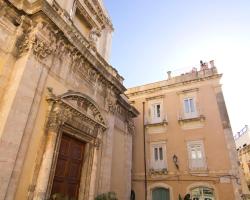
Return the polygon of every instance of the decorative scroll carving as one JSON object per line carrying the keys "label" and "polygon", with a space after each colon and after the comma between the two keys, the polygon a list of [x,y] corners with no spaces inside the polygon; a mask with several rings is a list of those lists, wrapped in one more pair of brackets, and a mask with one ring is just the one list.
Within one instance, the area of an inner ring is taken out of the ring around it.
{"label": "decorative scroll carving", "polygon": [[127,129],[128,133],[133,134],[135,133],[135,126],[134,122],[132,118],[129,118],[127,121]]}
{"label": "decorative scroll carving", "polygon": [[34,54],[37,58],[42,60],[43,59],[45,58],[53,52],[53,48],[44,42],[42,41],[40,41],[36,38],[33,45],[33,50]]}
{"label": "decorative scroll carving", "polygon": [[47,130],[51,130],[56,132],[59,130],[60,126],[66,123],[75,128],[87,134],[92,137],[97,137],[99,130],[103,131],[106,130],[106,126],[104,120],[95,104],[86,96],[79,93],[69,92],[61,96],[52,98],[48,98],[48,101],[52,104],[50,112],[48,118],[46,126]]}
{"label": "decorative scroll carving", "polygon": [[116,114],[117,110],[117,103],[116,102],[109,99],[110,100],[107,100],[108,107],[108,111],[114,114]]}

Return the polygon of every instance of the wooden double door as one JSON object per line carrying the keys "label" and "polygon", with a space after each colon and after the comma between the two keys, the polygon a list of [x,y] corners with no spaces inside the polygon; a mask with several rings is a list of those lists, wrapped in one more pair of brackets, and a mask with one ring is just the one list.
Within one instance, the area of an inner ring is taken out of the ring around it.
{"label": "wooden double door", "polygon": [[59,151],[53,183],[52,190],[51,194],[61,194],[67,196],[72,199],[78,199],[78,196],[80,184],[81,172],[83,163],[84,155],[85,143],[76,139],[65,134],[63,134],[62,137],[60,146]]}

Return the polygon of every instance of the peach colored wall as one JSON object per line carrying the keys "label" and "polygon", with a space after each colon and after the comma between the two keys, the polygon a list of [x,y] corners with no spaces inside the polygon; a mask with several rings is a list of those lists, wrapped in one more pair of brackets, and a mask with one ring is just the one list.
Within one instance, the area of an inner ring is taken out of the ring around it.
{"label": "peach colored wall", "polygon": [[[133,141],[133,175],[132,186],[136,194],[136,199],[144,199],[144,178],[143,139],[142,102],[145,102],[145,117],[147,117],[148,103],[147,98],[164,95],[163,100],[164,109],[167,113],[167,117],[168,125],[165,125],[165,131],[157,133],[151,133],[158,128],[154,127],[146,128],[146,142],[147,168],[149,168],[150,144],[153,141],[166,141],[167,163],[168,175],[148,176],[148,188],[153,184],[159,183],[164,183],[172,187],[172,194],[173,199],[177,199],[179,194],[183,197],[187,191],[189,185],[201,181],[213,186],[218,199],[223,200],[231,200],[235,199],[232,184],[232,179],[227,179],[228,183],[221,183],[218,177],[229,173],[232,168],[229,157],[229,154],[217,103],[215,87],[220,89],[219,78],[213,78],[206,81],[198,81],[191,84],[184,84],[180,86],[172,87],[164,87],[164,81],[129,89],[127,93],[132,104],[138,109],[141,114],[135,119],[136,130],[136,134]],[[196,93],[197,107],[206,118],[201,124],[202,127],[197,126],[199,122],[191,123],[193,128],[184,130],[178,121],[178,113],[181,111],[182,107],[179,91],[188,90],[193,89],[198,88]],[[187,141],[203,140],[207,169],[205,172],[197,171],[194,177],[190,173],[188,161]],[[172,157],[174,154],[178,156],[179,164],[180,168],[178,172],[173,162]],[[150,199],[150,192],[148,192],[148,199]],[[152,90],[144,93],[149,88]],[[139,93],[133,95],[135,91]],[[158,89],[153,91],[154,87]],[[201,178],[197,177],[201,174]]]}

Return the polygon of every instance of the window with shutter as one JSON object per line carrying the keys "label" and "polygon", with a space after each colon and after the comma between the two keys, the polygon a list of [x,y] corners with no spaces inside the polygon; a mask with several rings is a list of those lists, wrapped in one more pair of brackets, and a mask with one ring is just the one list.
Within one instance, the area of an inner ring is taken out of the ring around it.
{"label": "window with shutter", "polygon": [[185,98],[184,101],[183,105],[184,104],[183,108],[184,106],[184,117],[187,118],[197,117],[197,113],[195,103],[195,101],[193,97],[188,97],[190,98]]}
{"label": "window with shutter", "polygon": [[190,141],[192,142],[188,142],[187,147],[188,145],[189,164],[190,169],[205,169],[206,167],[205,156],[204,152],[203,143],[202,141]]}
{"label": "window with shutter", "polygon": [[166,167],[166,144],[164,143],[153,143],[155,144],[151,144],[152,153],[151,160],[151,168],[156,170],[165,169]]}

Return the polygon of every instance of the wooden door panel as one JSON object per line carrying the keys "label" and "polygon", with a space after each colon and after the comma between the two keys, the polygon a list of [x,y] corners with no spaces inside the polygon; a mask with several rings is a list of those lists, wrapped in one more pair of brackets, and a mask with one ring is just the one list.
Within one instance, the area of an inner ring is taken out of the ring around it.
{"label": "wooden door panel", "polygon": [[75,144],[71,146],[72,148],[70,150],[71,158],[72,160],[76,160],[81,161],[83,157],[83,146],[79,144]]}
{"label": "wooden door panel", "polygon": [[60,193],[68,196],[72,198],[73,197],[77,199],[78,195],[78,192],[80,184],[81,171],[82,167],[84,152],[85,143],[84,143],[64,134],[62,136],[58,157],[55,174],[53,182],[52,190],[51,194]]}
{"label": "wooden door panel", "polygon": [[72,197],[77,197],[78,195],[79,184],[75,183],[72,183],[68,184],[68,195]]}
{"label": "wooden door panel", "polygon": [[70,179],[74,179],[74,180],[79,178],[80,177],[80,173],[81,171],[79,163],[71,163],[69,164],[68,173],[68,178]]}
{"label": "wooden door panel", "polygon": [[65,177],[67,164],[67,160],[65,159],[58,159],[57,164],[56,170],[55,172],[55,176],[58,177]]}
{"label": "wooden door panel", "polygon": [[69,137],[66,136],[62,138],[61,141],[59,155],[62,156],[68,156],[69,147],[70,145],[70,141]]}

